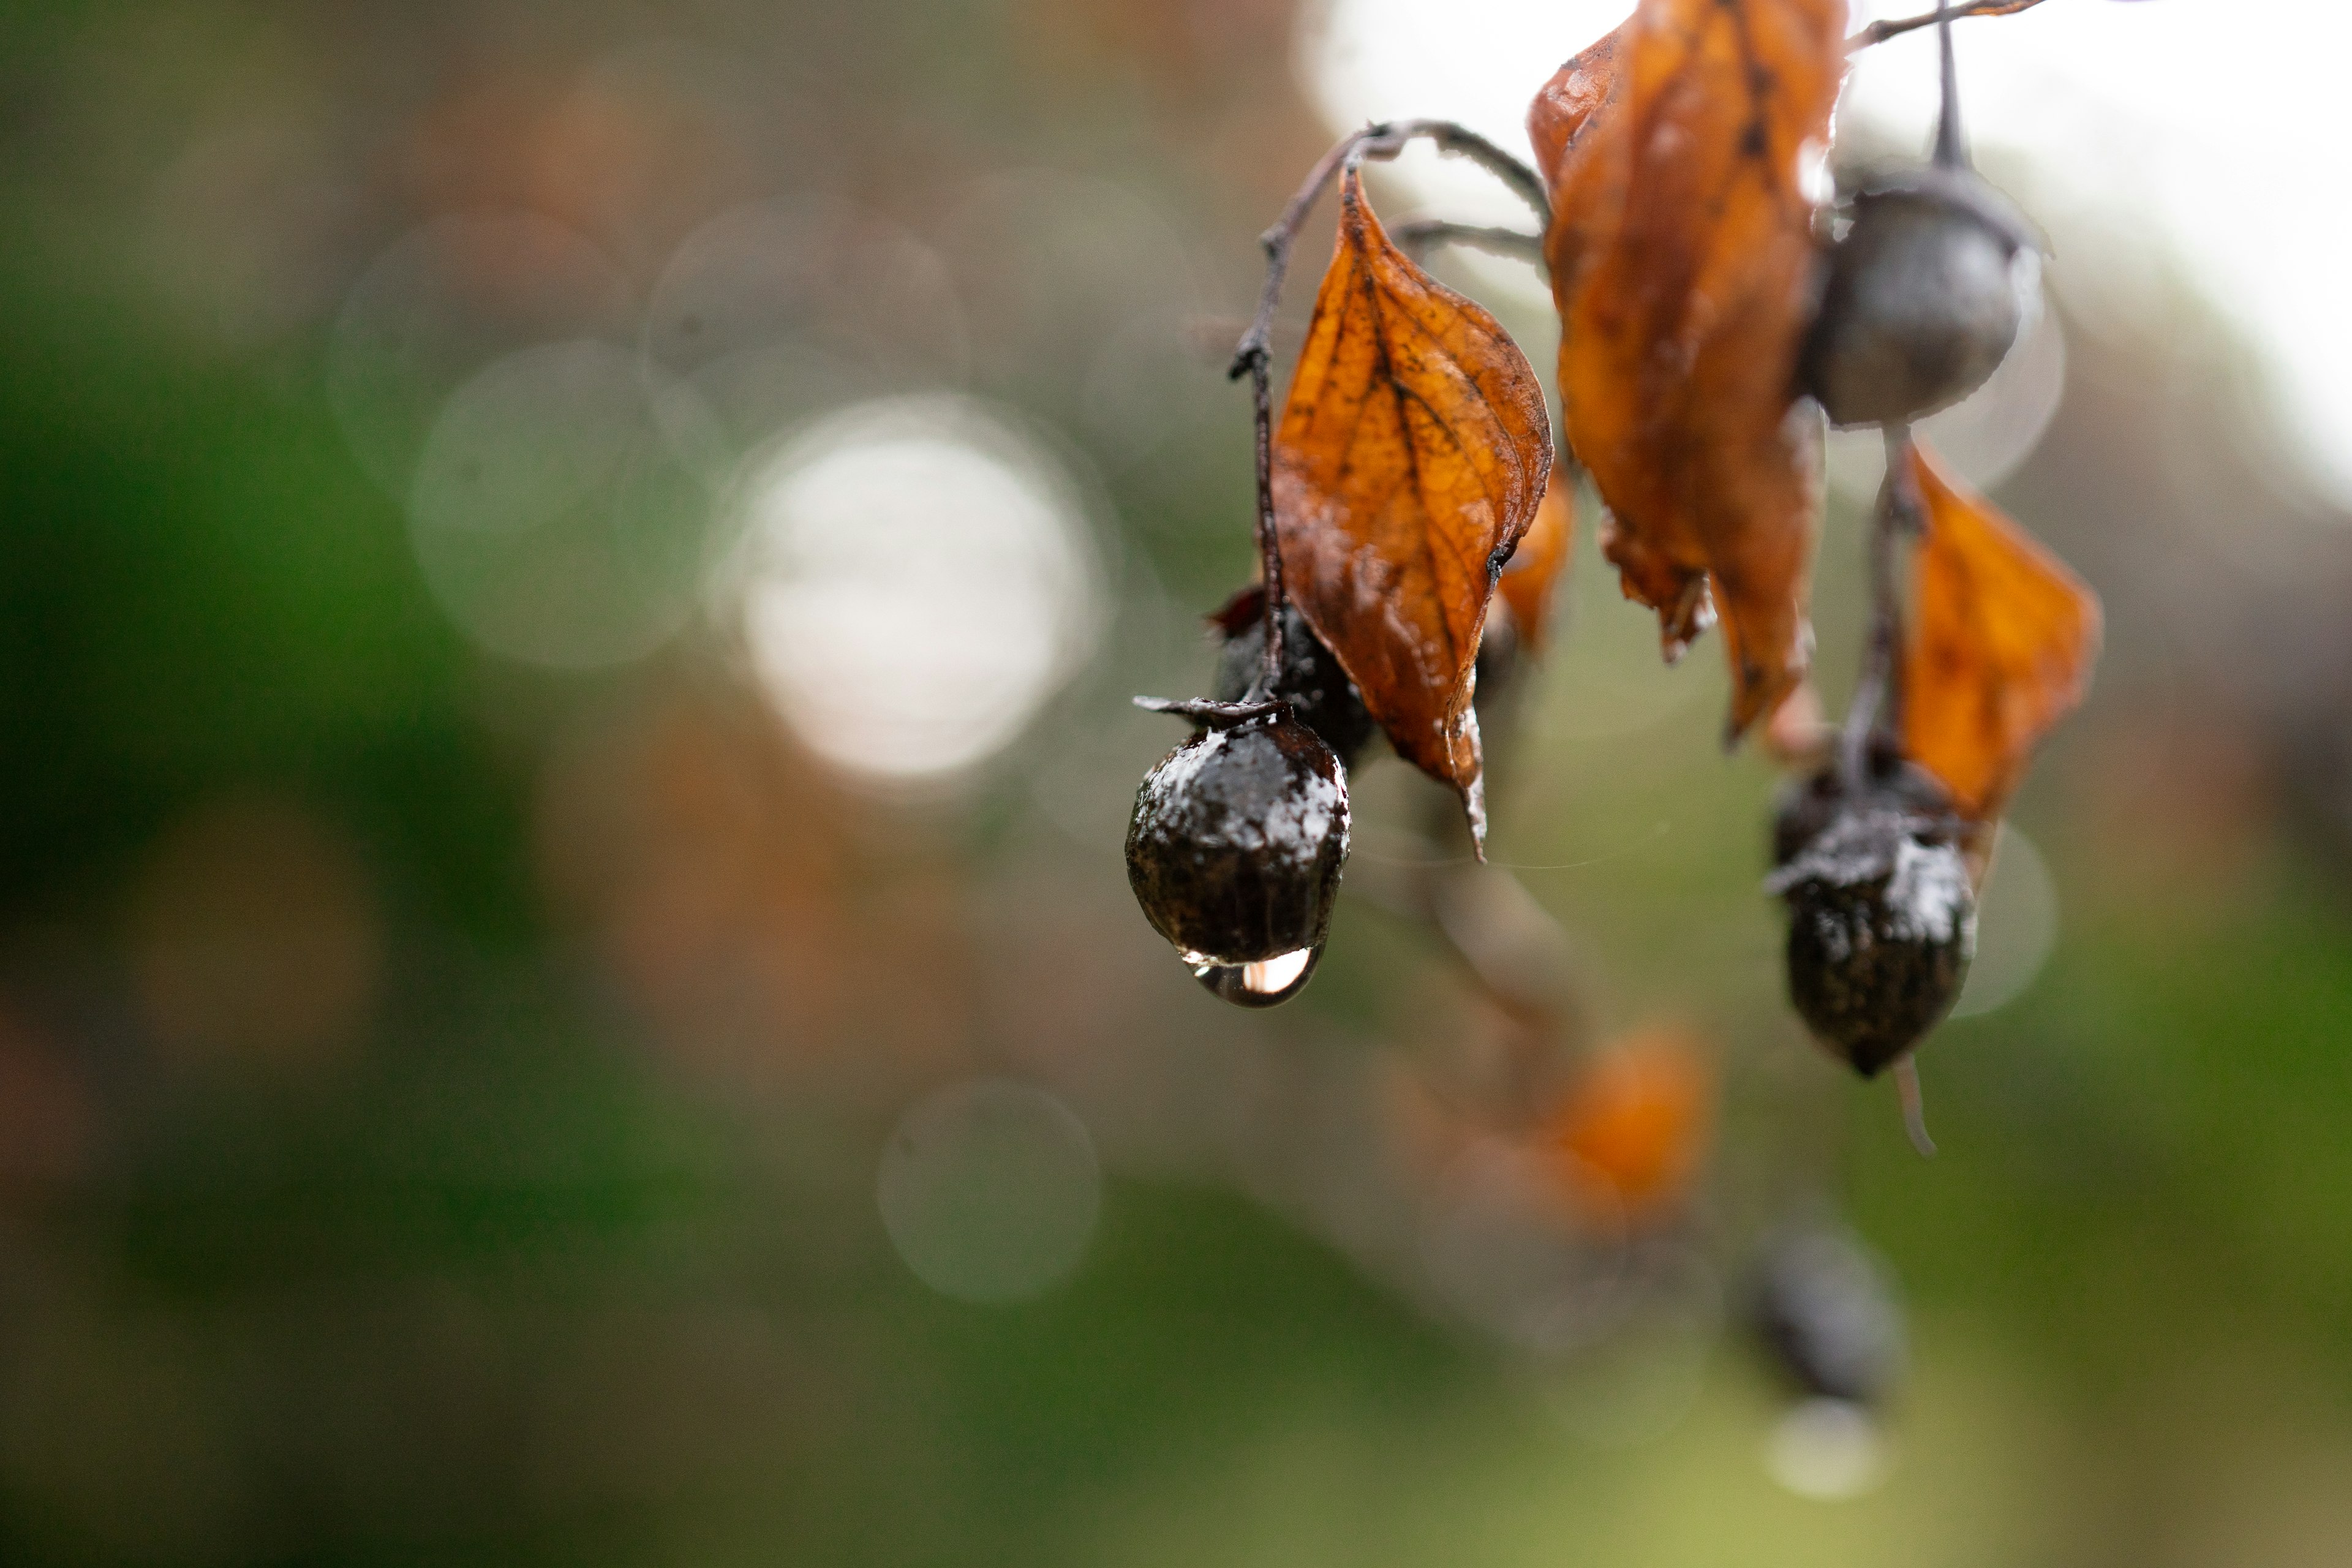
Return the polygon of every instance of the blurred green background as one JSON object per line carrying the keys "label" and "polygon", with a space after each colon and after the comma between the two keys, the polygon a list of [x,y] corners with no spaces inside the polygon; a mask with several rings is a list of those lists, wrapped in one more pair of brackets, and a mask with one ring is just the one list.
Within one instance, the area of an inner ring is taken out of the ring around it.
{"label": "blurred green background", "polygon": [[[1197,988],[1132,908],[1118,849],[1135,782],[1176,736],[1127,697],[1202,690],[1213,660],[1194,619],[1249,574],[1247,405],[1219,363],[1256,290],[1255,236],[1329,137],[1296,86],[1287,0],[1035,0],[872,6],[667,0],[571,5],[12,5],[0,10],[0,1561],[14,1563],[2315,1564],[2352,1556],[2352,531],[2270,443],[2247,352],[2185,273],[2142,272],[2137,315],[2104,310],[2096,256],[2061,247],[2051,279],[2065,349],[1997,493],[2105,595],[2109,646],[2097,689],[2026,787],[1984,917],[1990,981],[1922,1056],[1939,1160],[1910,1152],[1886,1088],[1853,1084],[1787,1017],[1761,866],[1772,770],[1716,745],[1725,684],[1713,642],[1672,671],[1580,530],[1573,585],[1497,784],[1494,855],[1567,932],[1581,1026],[1531,1046],[1381,881],[1425,853],[1426,794],[1390,759],[1357,779],[1357,860],[1328,960],[1302,1000],[1252,1016]],[[1594,1270],[1653,1281],[1557,1333],[1515,1331],[1509,1268],[1568,1222],[1473,1208],[1583,1049],[1663,1019],[1706,1042],[1721,1100],[1701,1186],[1668,1223],[1570,1237]],[[1850,1222],[1899,1280],[1911,1348],[1869,1475],[1810,1489],[1776,1445],[1792,1393],[1740,1321],[1755,1249],[1794,1217]],[[1818,594],[1825,688],[1853,663],[1863,475],[1834,486]],[[1541,291],[1454,264],[1549,374]],[[1300,328],[1320,234],[1305,247],[1286,330]]]}

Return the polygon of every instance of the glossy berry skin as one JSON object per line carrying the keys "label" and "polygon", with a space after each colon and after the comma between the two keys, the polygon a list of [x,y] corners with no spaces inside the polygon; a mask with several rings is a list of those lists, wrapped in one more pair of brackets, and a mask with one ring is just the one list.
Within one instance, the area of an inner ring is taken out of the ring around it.
{"label": "glossy berry skin", "polygon": [[[1375,725],[1355,686],[1294,605],[1286,603],[1282,611],[1283,662],[1272,698],[1290,702],[1299,720],[1317,733],[1343,763],[1353,765],[1372,736]],[[1262,674],[1265,643],[1261,590],[1252,589],[1238,596],[1217,619],[1227,629],[1213,688],[1214,699],[1228,702],[1241,702]]]}
{"label": "glossy berry skin", "polygon": [[1157,764],[1139,788],[1126,845],[1130,884],[1149,921],[1195,968],[1240,966],[1317,948],[1324,941],[1348,849],[1349,811],[1345,768],[1323,740],[1285,708],[1269,716],[1198,731]]}
{"label": "glossy berry skin", "polygon": [[1965,170],[1929,169],[1903,183],[1864,193],[1854,201],[1851,227],[1830,250],[1818,314],[1802,353],[1801,381],[1837,426],[1909,423],[1958,402],[1984,384],[2014,343],[2024,310],[2016,258],[2028,243],[2021,225],[1991,190]]}
{"label": "glossy berry skin", "polygon": [[1942,806],[1939,789],[1916,770],[1903,768],[1850,795],[1826,773],[1784,803],[1775,830],[1777,868],[1765,888],[1786,901],[1790,921],[1786,957],[1790,1000],[1816,1037],[1868,1079],[1902,1057],[1947,1014],[1958,995],[1975,947],[1975,900],[1956,821]]}
{"label": "glossy berry skin", "polygon": [[1749,1310],[1755,1331],[1779,1368],[1807,1395],[1840,1400],[1872,1410],[1882,1406],[1901,1375],[1906,1340],[1900,1313],[1882,1273],[1866,1252],[1840,1229],[1806,1229],[1781,1237],[1769,1246],[1758,1268]]}

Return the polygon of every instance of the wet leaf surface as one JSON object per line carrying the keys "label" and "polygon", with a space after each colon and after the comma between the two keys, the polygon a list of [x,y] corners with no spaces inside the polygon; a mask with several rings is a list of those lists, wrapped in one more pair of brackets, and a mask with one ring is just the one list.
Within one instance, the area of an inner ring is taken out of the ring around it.
{"label": "wet leaf surface", "polygon": [[1979,823],[1996,817],[2021,780],[2040,741],[2085,695],[2101,641],[2102,619],[2098,597],[2052,553],[1984,498],[1966,489],[1915,442],[1909,465],[1925,516],[1925,535],[1914,557],[1915,610],[1903,663],[1902,737],[1906,752],[1946,785],[1961,815]]}
{"label": "wet leaf surface", "polygon": [[1425,275],[1388,240],[1351,168],[1341,175],[1339,236],[1275,442],[1273,483],[1288,594],[1355,683],[1400,754],[1462,794],[1475,835],[1484,836],[1480,749],[1471,703],[1472,668],[1499,567],[1534,521],[1550,470],[1553,447],[1536,374],[1489,313]]}
{"label": "wet leaf surface", "polygon": [[1810,655],[1809,577],[1819,498],[1819,417],[1791,392],[1815,267],[1812,204],[1801,190],[1801,167],[1824,142],[1843,67],[1844,0],[1649,0],[1630,22],[1553,79],[1530,118],[1539,153],[1550,162],[1555,218],[1546,247],[1564,330],[1559,378],[1568,437],[1612,513],[1601,537],[1628,595],[1658,610],[1670,659],[1722,613],[1735,682],[1730,730],[1736,735],[1773,707],[1803,676]]}

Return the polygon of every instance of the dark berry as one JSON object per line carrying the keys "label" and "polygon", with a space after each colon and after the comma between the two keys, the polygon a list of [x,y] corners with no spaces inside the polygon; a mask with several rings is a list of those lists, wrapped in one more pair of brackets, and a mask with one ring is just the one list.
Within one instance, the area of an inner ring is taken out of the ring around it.
{"label": "dark berry", "polygon": [[1916,770],[1903,768],[1850,793],[1830,773],[1801,788],[1784,804],[1775,826],[1777,868],[1765,886],[1787,904],[1790,921],[1786,959],[1791,1001],[1815,1036],[1865,1077],[1874,1076],[1909,1050],[1947,1013],[1958,994],[1975,946],[1975,900],[1956,821],[1932,781]]}
{"label": "dark berry", "polygon": [[1819,312],[1802,353],[1801,380],[1835,425],[1846,426],[1908,422],[1957,402],[1983,384],[2008,353],[2019,331],[2024,306],[2017,259],[2027,242],[2025,231],[2000,197],[1968,171],[1932,169],[1856,197],[1850,228],[1829,252]]}
{"label": "dark berry", "polygon": [[[1155,766],[1139,790],[1126,847],[1131,886],[1148,919],[1198,973],[1264,964],[1319,948],[1325,937],[1348,848],[1349,810],[1345,768],[1324,741],[1284,708],[1271,714],[1198,731]],[[1261,980],[1303,978],[1310,961],[1296,977],[1261,970]],[[1245,977],[1234,977],[1230,988],[1251,991]],[[1286,996],[1293,987],[1267,986]]]}
{"label": "dark berry", "polygon": [[[1342,762],[1353,765],[1373,733],[1374,723],[1358,690],[1328,647],[1318,638],[1296,605],[1286,602],[1282,611],[1283,664],[1270,698],[1289,702],[1301,721],[1316,732]],[[1211,620],[1225,634],[1213,694],[1226,703],[1243,701],[1262,676],[1265,647],[1262,587],[1245,589]]]}
{"label": "dark berry", "polygon": [[1755,1329],[1773,1360],[1803,1393],[1872,1408],[1881,1406],[1901,1375],[1905,1338],[1900,1311],[1881,1272],[1865,1251],[1843,1231],[1809,1229],[1782,1237],[1769,1246],[1759,1264],[1749,1307]]}

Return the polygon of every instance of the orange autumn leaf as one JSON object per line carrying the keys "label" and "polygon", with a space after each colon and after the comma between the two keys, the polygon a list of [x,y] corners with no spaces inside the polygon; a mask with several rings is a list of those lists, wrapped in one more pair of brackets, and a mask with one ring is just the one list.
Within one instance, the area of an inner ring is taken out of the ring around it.
{"label": "orange autumn leaf", "polygon": [[1496,586],[1523,643],[1531,651],[1540,651],[1548,637],[1552,602],[1573,543],[1574,519],[1570,490],[1555,469],[1533,521],[1507,563]]}
{"label": "orange autumn leaf", "polygon": [[1553,460],[1548,416],[1537,375],[1492,315],[1432,279],[1394,247],[1365,201],[1357,170],[1341,174],[1339,236],[1273,447],[1273,488],[1288,595],[1343,667],[1401,755],[1460,793],[1480,841],[1484,827],[1480,748],[1471,700],[1474,662],[1497,574],[1538,513]]}
{"label": "orange autumn leaf", "polygon": [[1622,36],[1635,25],[1631,20],[1565,62],[1539,91],[1529,110],[1528,128],[1538,171],[1549,187],[1558,188],[1566,154],[1578,135],[1616,87]]}
{"label": "orange autumn leaf", "polygon": [[1994,819],[2021,779],[2037,742],[2084,696],[2100,645],[2103,621],[2098,598],[2064,564],[1986,500],[1959,485],[1915,441],[1909,465],[1925,516],[1925,536],[1914,555],[1915,614],[1904,654],[1901,725],[1906,753],[1946,784],[1962,816],[1977,823]]}
{"label": "orange autumn leaf", "polygon": [[1652,1026],[1604,1049],[1584,1065],[1539,1134],[1549,1152],[1559,1160],[1571,1198],[1586,1208],[1612,1209],[1636,1219],[1669,1210],[1686,1195],[1706,1157],[1714,1129],[1715,1078],[1709,1058],[1696,1039],[1677,1026]]}
{"label": "orange autumn leaf", "polygon": [[1670,659],[1721,613],[1734,673],[1733,735],[1772,709],[1803,675],[1810,658],[1809,570],[1819,502],[1818,418],[1795,400],[1795,363],[1808,319],[1814,258],[1813,206],[1801,187],[1801,165],[1824,143],[1844,64],[1845,0],[1650,0],[1605,44],[1610,66],[1567,68],[1615,79],[1571,125],[1552,180],[1555,217],[1546,246],[1563,327],[1560,385],[1568,438],[1612,510],[1601,542],[1629,595],[1658,610]]}

